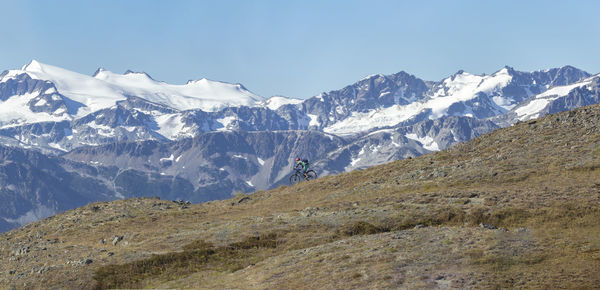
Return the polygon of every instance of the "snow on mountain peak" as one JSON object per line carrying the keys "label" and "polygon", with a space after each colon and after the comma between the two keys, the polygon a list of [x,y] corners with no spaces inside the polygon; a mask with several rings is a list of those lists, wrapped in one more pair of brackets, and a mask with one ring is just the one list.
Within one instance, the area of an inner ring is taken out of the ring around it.
{"label": "snow on mountain peak", "polygon": [[124,74],[119,74],[103,69],[98,69],[92,77],[32,60],[19,71],[11,71],[11,76],[25,73],[34,79],[50,81],[55,85],[59,93],[85,106],[76,113],[78,117],[100,109],[107,108],[115,105],[117,101],[125,99],[129,96],[135,96],[180,110],[199,109],[206,111],[214,111],[231,106],[256,106],[258,102],[264,100],[259,96],[254,94],[239,84],[233,84],[202,79],[198,81],[190,82],[185,85],[174,85],[154,80],[148,74],[129,71]]}
{"label": "snow on mountain peak", "polygon": [[36,60],[34,59],[27,64],[25,65],[20,69],[23,71],[43,71],[43,65]]}
{"label": "snow on mountain peak", "polygon": [[514,72],[515,70],[514,68],[508,65],[506,65],[500,70],[505,70],[509,72]]}
{"label": "snow on mountain peak", "polygon": [[261,105],[268,108],[272,110],[276,110],[282,106],[290,104],[297,105],[301,104],[304,100],[301,99],[289,98],[281,96],[274,96],[261,102]]}
{"label": "snow on mountain peak", "polygon": [[[508,69],[504,68],[491,75],[476,75],[460,70],[453,75],[445,79],[435,88],[433,93],[430,98],[405,105],[397,105],[386,108],[376,109],[365,112],[353,112],[348,118],[324,128],[325,132],[336,134],[350,134],[360,131],[364,131],[379,127],[393,126],[397,124],[408,120],[424,113],[428,113],[430,119],[435,119],[449,115],[449,110],[451,106],[457,103],[469,101],[478,97],[480,93],[484,93],[491,97],[493,101],[505,106],[512,105],[507,101],[500,97],[501,89],[507,86],[513,78]],[[465,112],[462,112],[467,116],[473,116],[473,112],[467,107]]]}
{"label": "snow on mountain peak", "polygon": [[142,72],[135,72],[128,70],[123,74],[118,74],[104,69],[97,72],[94,76],[94,78],[105,81],[110,84],[116,85],[123,88],[126,92],[128,87],[134,86],[135,87],[141,87],[148,86],[154,84],[160,84],[163,82],[156,81],[150,76],[146,73]]}
{"label": "snow on mountain peak", "polygon": [[508,66],[504,66],[503,68],[496,72],[491,75],[508,74],[512,74],[514,71],[514,69]]}
{"label": "snow on mountain peak", "polygon": [[131,75],[140,77],[144,77],[149,79],[154,80],[150,75],[145,72],[136,72],[131,70],[127,70],[124,74],[125,75]]}
{"label": "snow on mountain peak", "polygon": [[[292,113],[305,121],[306,126],[315,126],[326,132],[344,135],[370,130],[376,127],[388,127],[424,119],[435,119],[445,116],[466,116],[478,118],[490,117],[512,110],[524,99],[514,97],[514,87],[529,79],[507,66],[489,75],[476,75],[461,70],[453,75],[438,82],[429,82],[427,90],[418,98],[411,98],[402,103],[378,103],[373,107],[349,109],[339,104],[334,104],[333,97],[321,94],[313,98],[319,99],[322,103],[303,105],[304,100],[276,96],[266,99],[254,94],[239,83],[218,82],[207,79],[191,80],[183,85],[174,85],[152,79],[147,73],[128,71],[122,74],[99,68],[93,76],[84,75],[33,60],[19,70],[6,71],[0,75],[0,82],[13,78],[24,79],[23,73],[36,80],[47,82],[43,87],[47,96],[39,99],[41,89],[29,95],[7,96],[12,107],[5,106],[0,122],[19,124],[44,121],[72,120],[104,108],[108,108],[129,97],[135,97],[170,108],[168,117],[158,117],[157,121],[162,134],[168,138],[176,138],[184,126],[183,111],[200,109],[206,112],[215,112],[228,107],[245,106],[267,108],[277,110],[285,105],[293,105],[299,110]],[[387,84],[403,82],[405,72],[393,75],[374,74],[364,78],[356,84],[357,90],[372,93],[368,90],[379,90],[380,96],[390,94],[402,96],[410,82],[399,87]],[[547,92],[543,95],[536,90],[537,98],[545,100],[549,97],[568,93],[572,87],[564,87],[554,90],[546,88]],[[536,101],[516,112],[518,116],[529,115],[541,105],[543,101]],[[59,100],[65,101],[62,105],[72,109],[63,114],[55,107],[42,108],[46,103],[59,104]],[[341,90],[340,98],[357,98],[356,90]],[[578,76],[570,72],[560,81],[572,83]],[[534,96],[525,84],[526,98]],[[225,129],[229,123],[228,115],[221,123]],[[327,114],[329,102],[336,115]],[[206,122],[204,131],[210,131],[210,124]],[[24,109],[16,113],[15,106],[20,106]],[[280,110],[283,115],[291,110]],[[353,99],[348,103],[353,104],[357,100]],[[57,102],[51,102],[55,97]]]}
{"label": "snow on mountain peak", "polygon": [[118,92],[117,88],[109,85],[102,81],[86,75],[74,72],[61,68],[41,63],[34,60],[27,65],[23,67],[20,73],[26,73],[33,79],[48,81],[52,82],[56,87],[59,93],[85,106],[76,113],[79,117],[94,111],[112,106],[118,101],[126,98],[122,93]]}
{"label": "snow on mountain peak", "polygon": [[553,87],[533,97],[527,102],[515,108],[514,112],[517,114],[519,120],[522,121],[540,117],[544,108],[553,101],[561,97],[567,96],[570,93],[575,89],[585,87],[591,84],[600,74],[585,79],[576,83],[560,86]]}
{"label": "snow on mountain peak", "polygon": [[[203,78],[196,81],[190,81],[185,85],[179,87],[187,88],[185,90],[195,91],[208,97],[219,98],[226,100],[231,100],[231,101],[244,103],[243,105],[253,106],[255,102],[263,101],[263,98],[249,91],[242,85],[238,83],[234,84],[226,82],[207,80],[209,79]],[[222,91],[222,96],[218,95],[219,91]]]}
{"label": "snow on mountain peak", "polygon": [[375,78],[379,78],[386,77],[382,74],[373,74],[369,75],[359,80],[358,82],[360,82],[371,79]]}
{"label": "snow on mountain peak", "polygon": [[[492,75],[474,75],[463,71],[459,74],[456,74],[451,77],[444,80],[443,83],[444,89],[438,90],[430,101],[424,107],[431,108],[435,118],[445,115],[449,107],[454,103],[467,101],[476,98],[480,93],[484,93],[490,96],[497,95],[503,87],[507,86],[512,79],[512,75],[508,71],[508,69],[504,68]],[[500,106],[506,104],[506,100],[502,99],[493,99]]]}
{"label": "snow on mountain peak", "polygon": [[198,83],[207,83],[209,80],[205,78],[200,78],[202,79],[194,80],[188,80],[186,84],[186,85]]}
{"label": "snow on mountain peak", "polygon": [[93,73],[92,77],[96,77],[96,76],[106,70],[102,67],[101,67],[99,68],[98,68],[94,74]]}

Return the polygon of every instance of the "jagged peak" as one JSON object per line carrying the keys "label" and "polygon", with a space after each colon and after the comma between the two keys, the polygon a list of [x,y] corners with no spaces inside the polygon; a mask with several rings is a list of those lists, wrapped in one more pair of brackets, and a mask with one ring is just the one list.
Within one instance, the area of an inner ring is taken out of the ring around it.
{"label": "jagged peak", "polygon": [[216,81],[206,78],[202,77],[204,78],[196,79],[197,80],[192,79],[188,80],[186,84],[206,84],[215,82],[219,83],[232,84],[230,83],[220,81]]}
{"label": "jagged peak", "polygon": [[413,76],[413,77],[415,76],[403,70],[402,70],[398,72],[393,74],[394,76],[403,75]]}
{"label": "jagged peak", "polygon": [[235,83],[235,87],[236,85],[239,89],[244,90],[248,90],[243,84],[239,83]]}
{"label": "jagged peak", "polygon": [[93,77],[95,77],[101,73],[107,70],[102,67],[99,67],[92,76]]}
{"label": "jagged peak", "polygon": [[571,65],[563,65],[563,66],[546,69],[540,70],[536,70],[532,72],[535,73],[547,73],[567,71],[577,71],[582,73],[586,75],[592,75],[587,72],[576,67]]}
{"label": "jagged peak", "polygon": [[585,71],[573,66],[569,65],[565,65],[559,68],[558,67],[558,72],[569,71],[575,71],[582,74],[582,75],[586,76],[586,77],[591,75],[591,74]]}
{"label": "jagged peak", "polygon": [[34,59],[32,59],[28,64],[24,65],[21,69],[23,71],[40,71],[42,70],[44,65],[38,61]]}
{"label": "jagged peak", "polygon": [[499,70],[493,73],[492,75],[507,74],[511,75],[515,74],[516,70],[513,67],[506,65]]}
{"label": "jagged peak", "polygon": [[242,84],[238,83],[230,83],[228,82],[211,80],[206,78],[200,78],[202,79],[194,80],[191,79],[186,82],[186,85],[204,85],[214,83],[219,84],[223,84],[227,85],[236,86],[236,87],[246,89]]}
{"label": "jagged peak", "polygon": [[506,65],[502,68],[505,70],[509,72],[514,72],[515,70],[513,67]]}
{"label": "jagged peak", "polygon": [[202,82],[200,81],[205,81],[208,79],[204,78],[202,78],[197,80],[191,79],[189,79],[186,83],[186,85],[197,83]]}
{"label": "jagged peak", "polygon": [[359,80],[352,85],[355,85],[361,83],[365,81],[369,81],[375,79],[382,79],[380,78],[389,79],[396,79],[399,77],[407,77],[412,78],[419,79],[418,77],[403,70],[400,71],[389,75],[381,74],[381,73],[369,75]]}
{"label": "jagged peak", "polygon": [[569,65],[564,65],[560,67],[557,69],[562,70],[581,70],[573,66]]}
{"label": "jagged peak", "polygon": [[138,72],[130,70],[128,70],[123,74],[126,75],[141,75],[145,76],[150,79],[153,80],[154,80],[150,75],[145,72]]}
{"label": "jagged peak", "polygon": [[363,81],[372,79],[377,78],[385,77],[385,75],[381,74],[373,74],[369,75],[365,77],[364,77],[357,82],[361,82]]}
{"label": "jagged peak", "polygon": [[466,72],[462,69],[459,69],[459,70],[448,78],[452,81],[454,81],[456,77],[464,74],[470,74]]}

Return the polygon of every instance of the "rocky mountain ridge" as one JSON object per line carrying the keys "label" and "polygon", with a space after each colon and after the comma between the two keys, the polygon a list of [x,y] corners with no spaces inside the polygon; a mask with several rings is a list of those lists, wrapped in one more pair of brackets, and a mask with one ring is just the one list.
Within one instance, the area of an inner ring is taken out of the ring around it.
{"label": "rocky mountain ridge", "polygon": [[[389,75],[376,75],[370,76],[342,89],[320,94],[304,101],[282,97],[266,99],[251,94],[241,85],[209,81],[205,79],[187,83],[204,85],[197,91],[156,81],[144,73],[128,73],[120,75],[102,69],[90,77],[34,61],[19,70],[6,71],[0,75],[0,99],[4,102],[1,107],[12,111],[0,119],[0,135],[11,138],[25,146],[57,152],[67,152],[77,147],[149,140],[179,140],[214,131],[232,131],[316,130],[341,135],[354,135],[385,127],[413,125],[424,120],[433,120],[446,116],[458,116],[482,119],[502,116],[520,105],[520,109],[503,123],[512,123],[551,110],[550,100],[544,106],[538,101],[535,107],[528,110],[523,102],[549,97],[552,91],[562,97],[575,88],[587,88],[596,77],[570,66],[528,73],[506,67],[490,75],[474,75],[461,71],[439,82],[425,81],[405,72]],[[195,102],[208,102],[214,106],[207,107]],[[213,104],[214,99],[223,99],[220,105]],[[232,94],[232,88],[241,89],[237,95]],[[196,93],[194,97],[183,93]],[[158,92],[152,94],[148,92],[154,89]],[[562,109],[573,109],[567,105]],[[547,91],[546,95],[537,96]]]}

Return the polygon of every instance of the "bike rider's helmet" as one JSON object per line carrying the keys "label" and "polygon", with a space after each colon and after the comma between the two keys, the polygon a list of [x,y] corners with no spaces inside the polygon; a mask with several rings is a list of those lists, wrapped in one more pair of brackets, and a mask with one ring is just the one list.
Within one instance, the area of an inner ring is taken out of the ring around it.
{"label": "bike rider's helmet", "polygon": [[300,158],[298,156],[295,160],[296,162],[300,161]]}

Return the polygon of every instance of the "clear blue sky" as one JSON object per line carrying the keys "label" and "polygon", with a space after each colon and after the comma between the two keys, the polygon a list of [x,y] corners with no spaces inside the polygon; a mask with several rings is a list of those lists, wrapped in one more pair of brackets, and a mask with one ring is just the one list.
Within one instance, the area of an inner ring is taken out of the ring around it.
{"label": "clear blue sky", "polygon": [[167,0],[163,1],[141,0],[54,1],[0,0],[0,70],[19,68],[32,59],[91,75],[99,66],[120,74],[128,69],[147,72],[156,79],[183,85],[188,79],[206,78],[243,84],[252,91],[264,97],[275,95],[306,98],[322,92],[341,88],[367,75],[378,73],[389,74],[404,70],[426,80],[439,80],[461,69],[473,73],[492,73],[506,64],[524,72],[569,64],[595,74],[600,72],[600,1],[510,1],[426,1],[354,1],[350,0],[330,1],[271,1],[229,0],[197,1]]}

